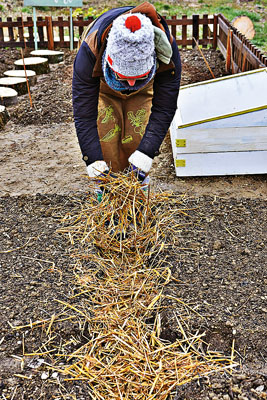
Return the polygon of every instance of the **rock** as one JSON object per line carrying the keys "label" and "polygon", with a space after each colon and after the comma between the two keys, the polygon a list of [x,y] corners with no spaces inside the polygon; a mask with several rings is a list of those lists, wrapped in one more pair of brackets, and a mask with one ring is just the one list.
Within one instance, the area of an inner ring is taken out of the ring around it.
{"label": "rock", "polygon": [[217,240],[216,240],[213,245],[213,249],[216,250],[218,250],[222,248],[222,244],[221,241]]}
{"label": "rock", "polygon": [[0,129],[2,129],[6,123],[7,123],[10,118],[9,114],[8,113],[5,106],[1,106],[0,104]]}
{"label": "rock", "polygon": [[249,255],[251,254],[251,251],[247,248],[245,248],[242,253],[242,254]]}
{"label": "rock", "polygon": [[44,380],[48,379],[49,377],[49,373],[47,372],[43,372],[41,376],[41,379]]}
{"label": "rock", "polygon": [[39,359],[35,359],[31,360],[29,364],[28,365],[29,368],[36,369],[40,367],[44,362],[44,359],[40,358]]}
{"label": "rock", "polygon": [[261,386],[256,387],[255,391],[256,389],[256,392],[260,393],[263,392],[264,388],[264,385],[259,385]]}

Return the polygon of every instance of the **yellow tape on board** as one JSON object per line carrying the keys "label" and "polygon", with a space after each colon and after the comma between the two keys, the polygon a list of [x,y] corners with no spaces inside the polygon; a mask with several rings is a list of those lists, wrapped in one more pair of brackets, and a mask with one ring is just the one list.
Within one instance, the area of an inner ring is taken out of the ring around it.
{"label": "yellow tape on board", "polygon": [[176,147],[186,147],[186,139],[176,139]]}
{"label": "yellow tape on board", "polygon": [[180,159],[178,160],[177,158],[175,163],[176,167],[185,167],[186,165],[186,160]]}

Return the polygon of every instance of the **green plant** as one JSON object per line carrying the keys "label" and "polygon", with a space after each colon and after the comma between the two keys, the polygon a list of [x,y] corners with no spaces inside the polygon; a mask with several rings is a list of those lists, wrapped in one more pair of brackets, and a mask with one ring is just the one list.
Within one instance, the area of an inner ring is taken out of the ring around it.
{"label": "green plant", "polygon": [[255,36],[253,40],[250,41],[256,46],[260,48],[264,51],[267,52],[267,40],[266,42],[267,34],[267,22],[265,22],[263,26],[259,24],[255,24],[256,35]]}
{"label": "green plant", "polygon": [[105,8],[100,10],[98,10],[92,7],[90,7],[86,10],[79,8],[76,9],[73,14],[74,17],[81,16],[83,16],[85,20],[92,17],[94,19],[98,18],[101,15],[107,11],[108,11],[109,8]]}
{"label": "green plant", "polygon": [[22,8],[22,12],[25,13],[31,14],[32,12],[32,8],[30,7],[26,7],[28,6]]}
{"label": "green plant", "polygon": [[2,5],[0,5],[0,11],[4,11],[4,6]]}
{"label": "green plant", "polygon": [[50,7],[44,6],[38,6],[37,9],[41,11],[50,11]]}

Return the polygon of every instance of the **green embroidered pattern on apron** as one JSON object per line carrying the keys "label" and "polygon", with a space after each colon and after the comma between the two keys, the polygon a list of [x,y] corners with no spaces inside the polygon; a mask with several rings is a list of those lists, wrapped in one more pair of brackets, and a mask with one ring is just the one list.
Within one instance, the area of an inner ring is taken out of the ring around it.
{"label": "green embroidered pattern on apron", "polygon": [[115,121],[115,117],[113,116],[114,110],[112,106],[111,105],[99,110],[99,111],[97,120],[105,114],[105,115],[102,121],[101,122],[102,124],[106,124],[107,123],[111,120],[111,121]]}
{"label": "green embroidered pattern on apron", "polygon": [[136,112],[136,115],[131,111],[128,112],[127,115],[129,119],[131,124],[134,128],[134,132],[138,134],[142,137],[144,134],[146,126],[145,127],[146,111],[145,109],[141,109]]}
{"label": "green embroidered pattern on apron", "polygon": [[118,135],[121,130],[121,128],[116,124],[115,123],[115,127],[109,131],[108,132],[107,134],[103,136],[100,140],[100,142],[108,142],[112,140],[112,139]]}
{"label": "green embroidered pattern on apron", "polygon": [[126,144],[132,142],[133,141],[133,137],[130,135],[128,135],[121,140],[122,144]]}

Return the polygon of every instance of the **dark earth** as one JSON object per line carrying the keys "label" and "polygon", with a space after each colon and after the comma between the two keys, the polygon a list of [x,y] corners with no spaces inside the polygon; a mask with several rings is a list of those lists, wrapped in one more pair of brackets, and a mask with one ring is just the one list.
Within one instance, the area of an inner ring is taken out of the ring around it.
{"label": "dark earth", "polygon": [[[24,400],[51,399],[88,399],[86,382],[66,382],[62,376],[53,377],[51,373],[44,379],[43,371],[47,371],[45,363],[51,361],[49,357],[38,363],[39,357],[23,357],[23,353],[36,351],[46,340],[45,330],[27,328],[15,330],[11,328],[43,319],[49,319],[63,308],[55,299],[65,301],[75,292],[74,267],[70,244],[55,231],[60,227],[60,217],[71,211],[86,199],[87,183],[73,124],[71,100],[71,79],[74,54],[65,50],[64,63],[52,66],[49,75],[39,77],[37,85],[31,89],[35,108],[31,109],[27,95],[21,96],[18,105],[8,109],[11,119],[0,135],[1,161],[0,233],[1,309],[0,332],[0,394],[2,399]],[[155,160],[152,172],[152,190],[172,190],[176,196],[183,195],[183,207],[189,209],[189,216],[180,217],[178,222],[181,227],[174,235],[172,247],[167,255],[173,275],[178,280],[170,283],[165,291],[189,305],[187,327],[190,332],[206,332],[205,340],[211,348],[229,355],[235,338],[235,360],[238,365],[234,371],[215,374],[178,387],[174,400],[191,399],[246,400],[267,399],[267,366],[266,337],[267,316],[266,231],[266,176],[234,176],[178,179],[175,175],[169,136],[167,135],[159,156]],[[198,50],[182,50],[183,73],[182,85],[212,78]],[[174,341],[178,334],[174,313],[179,311],[177,304],[166,303],[167,307],[162,314],[163,327],[162,338]],[[218,51],[205,50],[204,53],[216,78],[224,74],[224,62]],[[19,50],[1,49],[0,54],[0,74],[13,67],[13,61],[20,57]],[[63,342],[73,337],[80,341],[81,333],[77,327],[69,322],[58,326]]]}

